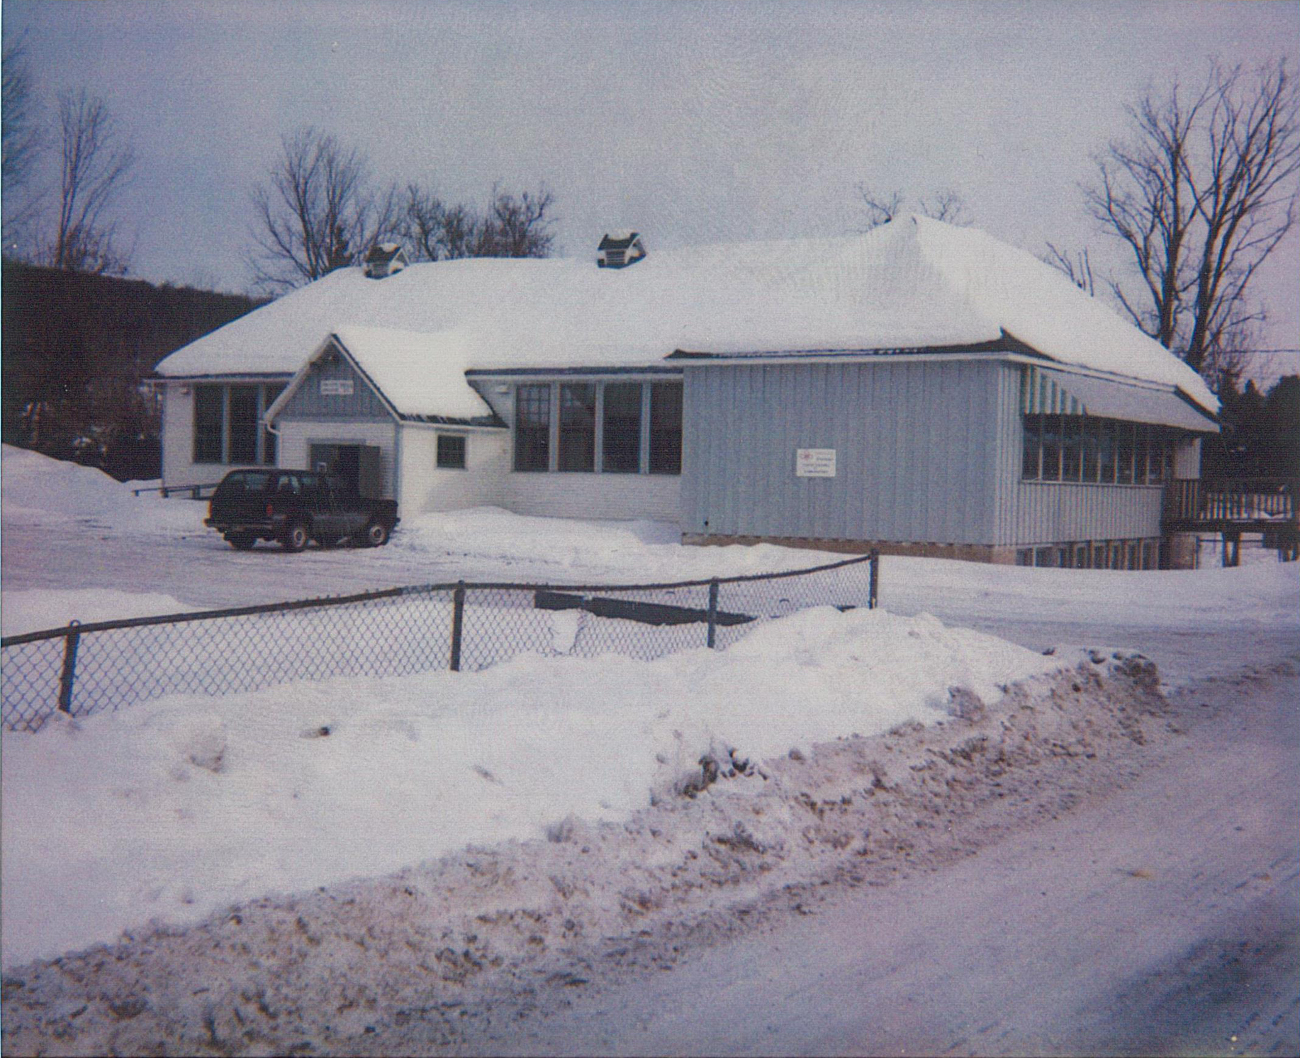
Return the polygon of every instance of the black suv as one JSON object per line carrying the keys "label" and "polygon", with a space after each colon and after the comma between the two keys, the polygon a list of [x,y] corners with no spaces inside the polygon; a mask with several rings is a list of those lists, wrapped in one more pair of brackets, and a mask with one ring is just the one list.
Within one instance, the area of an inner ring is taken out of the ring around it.
{"label": "black suv", "polygon": [[301,551],[311,539],[325,546],[348,542],[364,546],[384,545],[398,521],[396,503],[392,500],[364,498],[335,476],[306,471],[269,469],[232,471],[222,481],[213,494],[205,524],[219,531],[232,546],[242,551],[253,547],[258,539],[278,541],[285,550]]}

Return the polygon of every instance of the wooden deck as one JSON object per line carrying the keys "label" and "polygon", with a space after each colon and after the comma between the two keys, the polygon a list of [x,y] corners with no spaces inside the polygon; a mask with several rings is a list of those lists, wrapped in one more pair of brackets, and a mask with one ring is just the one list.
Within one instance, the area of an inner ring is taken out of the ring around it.
{"label": "wooden deck", "polygon": [[1294,559],[1300,556],[1300,519],[1298,515],[1297,496],[1300,492],[1300,479],[1270,478],[1266,479],[1175,479],[1166,485],[1161,528],[1166,532],[1221,533],[1224,539],[1225,565],[1235,565],[1241,536],[1245,533],[1263,534],[1265,547],[1279,550],[1279,557]]}

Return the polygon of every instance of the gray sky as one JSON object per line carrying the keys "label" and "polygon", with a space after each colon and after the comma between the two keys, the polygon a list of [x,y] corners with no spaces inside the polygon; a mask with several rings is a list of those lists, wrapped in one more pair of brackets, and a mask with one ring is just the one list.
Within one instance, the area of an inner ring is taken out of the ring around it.
{"label": "gray sky", "polygon": [[[634,226],[653,249],[723,240],[847,234],[863,224],[856,184],[923,193],[958,190],[975,225],[1037,254],[1046,242],[1090,248],[1102,271],[1122,261],[1085,216],[1077,184],[1092,171],[1091,155],[1123,129],[1125,104],[1176,76],[1199,84],[1211,58],[1253,64],[1283,55],[1300,70],[1300,3],[1117,2],[951,3],[493,3],[173,2],[4,0],[6,35],[24,35],[47,106],[61,89],[84,86],[107,97],[132,136],[139,160],[120,212],[125,230],[136,233],[132,272],[145,278],[240,290],[248,285],[249,190],[278,156],[280,134],[313,123],[365,149],[378,176],[428,181],[446,200],[484,203],[494,182],[516,191],[544,183],[555,194],[560,253],[591,256],[604,230]],[[1274,320],[1262,337],[1268,347],[1300,346],[1300,235],[1293,232],[1255,288]],[[1300,367],[1294,356],[1275,360],[1271,373]]]}

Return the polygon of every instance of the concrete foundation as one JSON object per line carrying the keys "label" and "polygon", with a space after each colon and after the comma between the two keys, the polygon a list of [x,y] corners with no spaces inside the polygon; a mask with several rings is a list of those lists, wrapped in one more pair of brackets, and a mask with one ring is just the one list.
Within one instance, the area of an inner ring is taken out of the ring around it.
{"label": "concrete foundation", "polygon": [[921,543],[777,537],[740,536],[707,534],[683,534],[682,543],[699,546],[768,543],[784,546],[854,554],[865,554],[874,550],[883,555],[953,559],[957,560],[1011,565],[1015,564],[1016,548],[990,545]]}

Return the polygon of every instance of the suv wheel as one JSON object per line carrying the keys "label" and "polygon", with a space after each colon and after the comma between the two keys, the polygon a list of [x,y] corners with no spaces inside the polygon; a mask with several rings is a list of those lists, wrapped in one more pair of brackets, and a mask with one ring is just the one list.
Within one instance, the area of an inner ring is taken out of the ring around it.
{"label": "suv wheel", "polygon": [[225,537],[228,543],[234,548],[242,551],[252,549],[256,542],[256,537],[250,534],[232,533]]}
{"label": "suv wheel", "polygon": [[280,542],[284,550],[291,552],[299,552],[307,546],[309,539],[309,535],[307,527],[301,523],[291,523],[285,530]]}
{"label": "suv wheel", "polygon": [[364,544],[369,547],[376,547],[381,546],[387,542],[389,538],[389,529],[381,523],[373,522],[367,526],[363,536]]}

